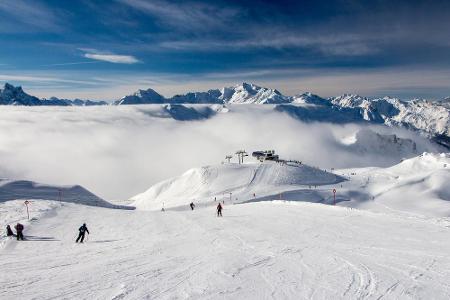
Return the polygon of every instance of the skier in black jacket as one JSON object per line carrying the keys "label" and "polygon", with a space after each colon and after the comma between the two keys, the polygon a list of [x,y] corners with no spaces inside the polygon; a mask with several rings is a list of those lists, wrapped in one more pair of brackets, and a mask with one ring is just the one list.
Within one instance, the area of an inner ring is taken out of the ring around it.
{"label": "skier in black jacket", "polygon": [[10,226],[11,225],[7,225],[6,229],[7,231],[7,236],[15,236]]}
{"label": "skier in black jacket", "polygon": [[23,242],[24,238],[23,234],[24,226],[22,224],[18,223],[15,226],[15,227],[17,234],[17,240],[22,240]]}
{"label": "skier in black jacket", "polygon": [[220,205],[220,201],[219,204],[217,206],[217,216],[220,217],[218,216],[222,217],[222,210],[223,208],[221,204]]}
{"label": "skier in black jacket", "polygon": [[192,202],[191,201],[190,206],[191,210],[194,210],[195,206],[196,205]]}
{"label": "skier in black jacket", "polygon": [[77,244],[80,240],[80,243],[83,243],[86,231],[89,235],[89,231],[85,223],[79,228],[79,234],[77,239],[76,240]]}

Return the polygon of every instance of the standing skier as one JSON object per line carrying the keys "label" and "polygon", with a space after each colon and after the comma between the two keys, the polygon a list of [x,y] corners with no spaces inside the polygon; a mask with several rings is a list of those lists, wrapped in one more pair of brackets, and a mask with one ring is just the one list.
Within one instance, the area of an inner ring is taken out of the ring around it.
{"label": "standing skier", "polygon": [[84,223],[79,229],[79,234],[77,240],[76,238],[76,242],[77,244],[80,240],[80,243],[83,243],[86,231],[89,235],[89,231],[87,227],[86,228],[86,223]]}
{"label": "standing skier", "polygon": [[190,206],[191,210],[194,210],[195,206],[196,205],[192,202],[191,201]]}
{"label": "standing skier", "polygon": [[8,225],[6,226],[7,236],[14,236],[14,234],[10,226],[11,225]]}
{"label": "standing skier", "polygon": [[17,240],[20,240],[20,238],[23,242],[24,238],[23,234],[24,226],[22,224],[18,223],[15,226],[15,227],[17,234]]}
{"label": "standing skier", "polygon": [[222,210],[223,208],[220,202],[219,203],[217,206],[217,216],[220,217],[218,216],[222,217]]}

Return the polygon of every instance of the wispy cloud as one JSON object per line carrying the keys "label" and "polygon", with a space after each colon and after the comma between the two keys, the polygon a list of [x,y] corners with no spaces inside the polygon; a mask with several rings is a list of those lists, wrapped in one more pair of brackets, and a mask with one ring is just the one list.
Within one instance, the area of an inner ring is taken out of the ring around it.
{"label": "wispy cloud", "polygon": [[109,52],[105,52],[96,50],[97,49],[92,49],[80,48],[79,50],[85,52],[83,56],[87,58],[95,60],[102,61],[119,64],[133,64],[141,62],[135,57],[130,55],[120,55]]}
{"label": "wispy cloud", "polygon": [[244,39],[227,40],[219,39],[208,40],[202,39],[195,40],[191,39],[170,41],[164,41],[159,44],[162,49],[205,51],[219,51],[217,50],[232,52],[234,51],[253,50],[261,48],[281,49],[292,48],[306,48],[318,52],[327,56],[358,56],[374,54],[378,52],[378,48],[371,45],[370,39],[354,35],[342,34],[336,34],[332,36],[321,34],[314,36],[310,34],[298,34],[294,32],[285,32],[286,30],[279,28],[268,30],[272,33],[268,34],[266,32],[262,37],[259,31],[254,32]]}
{"label": "wispy cloud", "polygon": [[116,0],[119,2],[140,11],[153,17],[163,24],[171,26],[183,31],[190,30],[208,31],[226,26],[235,17],[241,13],[240,10],[229,5],[220,6],[206,3],[192,2],[192,1],[177,3],[172,3],[168,1],[122,0]]}
{"label": "wispy cloud", "polygon": [[[36,2],[38,1],[18,0],[12,1],[0,1],[0,32],[32,31],[38,31],[40,30],[56,32],[62,31],[63,27],[55,11],[46,5]],[[61,14],[60,10],[57,14]]]}
{"label": "wispy cloud", "polygon": [[51,64],[41,65],[44,66],[66,66],[75,65],[90,64],[94,64],[99,62],[86,61],[84,62],[75,62],[59,63]]}
{"label": "wispy cloud", "polygon": [[74,84],[91,85],[97,85],[97,83],[87,80],[80,80],[63,78],[54,76],[54,77],[42,74],[34,75],[26,75],[4,74],[0,74],[0,81],[9,82],[14,82],[37,83],[45,84],[60,83]]}
{"label": "wispy cloud", "polygon": [[115,100],[123,96],[128,95],[139,89],[152,88],[167,97],[192,91],[200,91],[234,85],[243,81],[253,82],[261,86],[276,88],[286,95],[293,95],[307,91],[326,97],[339,95],[345,93],[354,93],[366,96],[394,96],[406,99],[420,97],[430,99],[439,99],[450,95],[450,71],[446,69],[424,69],[421,65],[414,68],[398,67],[394,68],[376,69],[323,68],[319,70],[312,68],[280,68],[270,67],[254,69],[236,69],[232,71],[219,73],[213,72],[195,75],[187,74],[140,72],[139,73],[119,71],[107,74],[98,71],[66,70],[39,72],[34,71],[10,73],[0,73],[0,82],[9,82],[13,84],[22,85],[32,94],[41,97],[85,98],[107,100]]}

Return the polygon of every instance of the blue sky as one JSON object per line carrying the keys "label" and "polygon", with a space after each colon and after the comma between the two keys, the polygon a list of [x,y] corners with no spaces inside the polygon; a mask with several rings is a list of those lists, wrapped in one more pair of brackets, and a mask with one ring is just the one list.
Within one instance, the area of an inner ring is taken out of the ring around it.
{"label": "blue sky", "polygon": [[278,89],[289,95],[310,91],[326,97],[347,92],[371,96],[391,95],[403,98],[420,97],[435,99],[450,95],[450,1],[442,1],[217,1],[111,0],[107,1],[11,0],[0,0],[0,81],[23,85],[25,90],[42,97],[56,96],[73,98],[116,99],[137,89],[151,87],[167,96],[192,90],[204,90],[247,81]]}

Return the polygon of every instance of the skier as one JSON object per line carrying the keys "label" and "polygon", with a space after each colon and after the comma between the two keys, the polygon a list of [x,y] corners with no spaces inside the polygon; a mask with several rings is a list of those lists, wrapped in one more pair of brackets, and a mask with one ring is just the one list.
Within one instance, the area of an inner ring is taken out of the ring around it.
{"label": "skier", "polygon": [[89,235],[89,231],[87,227],[86,228],[86,223],[82,223],[84,224],[79,228],[79,234],[77,240],[76,238],[76,242],[77,244],[80,240],[80,243],[83,243],[86,231]]}
{"label": "skier", "polygon": [[23,232],[24,228],[24,226],[22,224],[18,223],[15,226],[15,227],[17,234],[17,240],[24,240]]}
{"label": "skier", "polygon": [[192,202],[191,201],[190,206],[191,210],[194,210],[195,206],[196,205]]}
{"label": "skier", "polygon": [[219,216],[222,217],[222,208],[223,208],[221,204],[219,203],[217,207],[217,214],[218,218]]}
{"label": "skier", "polygon": [[7,236],[14,236],[14,234],[10,226],[11,225],[8,225],[6,226]]}

